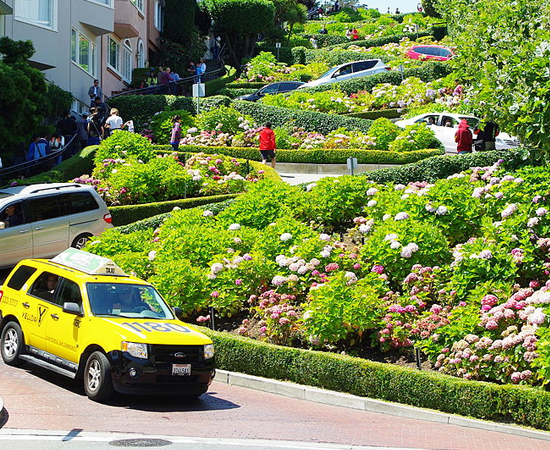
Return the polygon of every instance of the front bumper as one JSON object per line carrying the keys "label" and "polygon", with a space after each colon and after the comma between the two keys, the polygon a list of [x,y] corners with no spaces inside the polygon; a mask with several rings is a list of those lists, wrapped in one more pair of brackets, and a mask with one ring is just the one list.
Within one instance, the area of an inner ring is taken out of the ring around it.
{"label": "front bumper", "polygon": [[199,395],[206,392],[215,375],[214,358],[199,362],[191,363],[191,375],[172,375],[172,364],[167,362],[154,362],[152,356],[148,360],[133,357],[126,352],[118,351],[109,352],[112,368],[112,378],[115,391],[125,394],[156,395]]}

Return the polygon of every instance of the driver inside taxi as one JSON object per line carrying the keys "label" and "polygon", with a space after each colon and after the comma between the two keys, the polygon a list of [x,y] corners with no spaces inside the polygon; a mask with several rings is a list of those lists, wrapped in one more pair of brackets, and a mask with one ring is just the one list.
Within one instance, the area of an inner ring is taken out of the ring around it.
{"label": "driver inside taxi", "polygon": [[140,300],[136,302],[133,297],[133,290],[130,288],[123,288],[117,296],[117,302],[113,306],[113,312],[117,310],[121,312],[137,312],[145,310],[151,310],[148,304]]}

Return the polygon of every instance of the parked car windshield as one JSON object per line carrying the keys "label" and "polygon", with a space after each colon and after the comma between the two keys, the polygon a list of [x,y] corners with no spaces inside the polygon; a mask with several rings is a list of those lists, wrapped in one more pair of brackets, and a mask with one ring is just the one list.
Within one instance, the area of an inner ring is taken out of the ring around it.
{"label": "parked car windshield", "polygon": [[86,287],[92,312],[96,316],[123,317],[133,317],[159,319],[173,319],[174,317],[170,309],[157,291],[151,286],[126,284],[120,283],[88,283]]}

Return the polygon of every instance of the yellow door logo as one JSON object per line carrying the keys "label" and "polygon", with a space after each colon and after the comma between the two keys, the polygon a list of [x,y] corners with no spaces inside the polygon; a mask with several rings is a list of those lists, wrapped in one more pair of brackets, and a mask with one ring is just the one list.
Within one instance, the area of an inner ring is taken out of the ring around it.
{"label": "yellow door logo", "polygon": [[39,305],[38,308],[38,315],[39,313],[38,322],[38,326],[40,326],[46,313],[48,309],[49,308]]}

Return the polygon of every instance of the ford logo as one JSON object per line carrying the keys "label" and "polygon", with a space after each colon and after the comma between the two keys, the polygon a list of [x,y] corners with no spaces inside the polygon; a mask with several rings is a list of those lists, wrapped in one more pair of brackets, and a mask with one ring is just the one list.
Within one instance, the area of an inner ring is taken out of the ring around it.
{"label": "ford logo", "polygon": [[185,358],[186,356],[186,354],[182,352],[178,352],[174,354],[174,357],[177,358]]}

